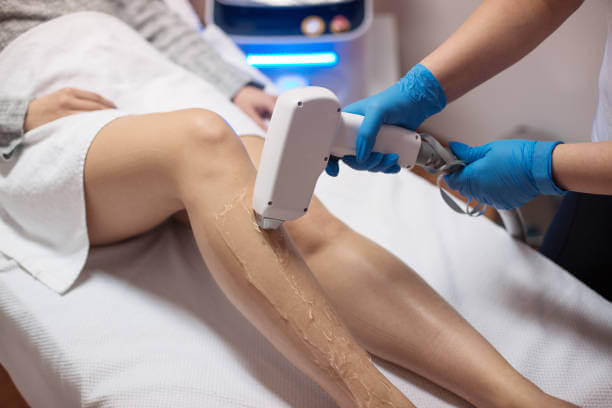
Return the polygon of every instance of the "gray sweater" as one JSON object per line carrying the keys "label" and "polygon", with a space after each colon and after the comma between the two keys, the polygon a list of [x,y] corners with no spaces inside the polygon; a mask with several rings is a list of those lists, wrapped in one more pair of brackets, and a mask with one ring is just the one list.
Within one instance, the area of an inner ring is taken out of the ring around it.
{"label": "gray sweater", "polygon": [[[223,60],[201,37],[198,33],[186,24],[166,6],[163,0],[0,0],[0,51],[19,35],[40,24],[63,15],[80,11],[96,11],[108,13],[122,20],[139,33],[163,54],[176,63],[208,81],[229,98],[233,97],[237,91],[253,80],[251,77]],[[22,99],[9,98],[0,94],[0,153],[7,157],[22,140],[24,121],[30,99],[26,96]]]}

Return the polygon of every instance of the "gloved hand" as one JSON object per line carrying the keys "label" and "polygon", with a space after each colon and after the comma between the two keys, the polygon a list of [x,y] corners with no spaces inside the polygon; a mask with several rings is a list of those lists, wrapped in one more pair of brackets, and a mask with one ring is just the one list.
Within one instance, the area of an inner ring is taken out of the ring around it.
{"label": "gloved hand", "polygon": [[[368,166],[374,158],[370,157],[380,128],[383,123],[401,126],[409,129],[414,130],[428,117],[441,111],[446,106],[446,97],[442,88],[432,73],[425,67],[419,64],[413,67],[399,82],[379,93],[354,103],[346,107],[343,111],[366,116],[359,130],[356,148],[356,156],[351,156],[343,159],[349,166],[359,169],[367,168],[371,170]],[[338,172],[337,160],[329,162],[326,171],[334,177]],[[395,168],[391,166],[382,169],[399,171],[399,165]],[[382,161],[388,163],[389,158],[383,157]]]}
{"label": "gloved hand", "polygon": [[524,204],[540,194],[556,195],[565,193],[554,182],[551,171],[552,153],[556,145],[562,142],[546,142],[522,140],[500,140],[476,147],[471,147],[462,143],[451,142],[450,147],[457,158],[468,163],[465,168],[445,176],[445,181],[450,188],[459,191],[462,195],[479,201],[499,209],[512,209]]}
{"label": "gloved hand", "polygon": [[[368,159],[363,163],[358,162],[355,156],[351,155],[347,155],[341,158],[349,166],[357,170],[365,170],[373,172],[383,172],[388,174],[400,172],[401,168],[397,162],[398,158],[398,154],[392,154],[372,153]],[[331,156],[326,167],[327,174],[333,177],[337,176],[339,172],[339,167],[338,162],[340,158],[335,156]]]}

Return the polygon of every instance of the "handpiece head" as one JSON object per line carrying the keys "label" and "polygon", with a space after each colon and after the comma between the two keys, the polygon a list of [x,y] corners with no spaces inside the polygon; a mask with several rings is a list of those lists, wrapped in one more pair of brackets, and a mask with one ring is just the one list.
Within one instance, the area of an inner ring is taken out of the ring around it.
{"label": "handpiece head", "polygon": [[280,227],[284,221],[284,220],[275,219],[267,217],[265,217],[259,214],[254,210],[255,218],[256,222],[259,227],[260,228],[266,230],[274,230]]}
{"label": "handpiece head", "polygon": [[254,188],[253,203],[257,224],[264,229],[277,229],[284,221],[298,219],[307,212],[317,180],[327,163],[341,116],[339,100],[330,90],[319,87],[305,87],[291,90],[279,95],[268,129]]}

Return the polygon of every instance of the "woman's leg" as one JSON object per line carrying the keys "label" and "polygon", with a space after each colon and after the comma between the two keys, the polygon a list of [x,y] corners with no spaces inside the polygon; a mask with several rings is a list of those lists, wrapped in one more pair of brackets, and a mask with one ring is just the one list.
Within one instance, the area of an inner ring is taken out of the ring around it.
{"label": "woman's leg", "polygon": [[[313,198],[308,214],[298,220],[286,224],[286,228],[311,269],[351,331],[365,348],[374,354],[419,374],[452,391],[478,406],[565,406],[562,402],[548,396],[514,370],[499,353],[424,281],[411,269],[387,251],[349,228],[328,212],[317,199]],[[247,136],[242,139],[254,162],[258,163],[263,142],[261,138]]]}
{"label": "woman's leg", "polygon": [[262,231],[256,226],[250,204],[255,170],[241,142],[220,117],[204,110],[186,110],[169,113],[128,117],[115,120],[98,133],[90,149],[85,164],[85,183],[88,226],[92,245],[106,244],[119,241],[141,233],[157,225],[178,211],[185,209],[200,251],[217,283],[232,302],[287,358],[324,388],[341,406],[398,407],[413,406],[373,365],[367,354],[356,342],[335,313],[319,286],[282,228],[274,232]]}

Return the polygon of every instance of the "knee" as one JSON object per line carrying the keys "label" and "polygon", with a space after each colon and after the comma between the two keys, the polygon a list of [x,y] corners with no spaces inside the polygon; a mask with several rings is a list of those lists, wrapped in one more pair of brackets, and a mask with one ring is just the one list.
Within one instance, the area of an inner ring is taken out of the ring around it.
{"label": "knee", "polygon": [[200,109],[189,109],[177,112],[180,116],[179,121],[181,129],[177,131],[177,155],[179,167],[188,167],[189,172],[213,171],[217,168],[223,168],[233,161],[244,161],[248,159],[243,145],[239,138],[229,126],[222,117],[211,111]]}
{"label": "knee", "polygon": [[199,151],[203,150],[209,152],[221,149],[230,148],[237,145],[241,145],[239,137],[233,131],[222,117],[215,113],[204,109],[189,109],[181,112],[184,116],[182,121],[183,125],[182,144],[186,152]]}

